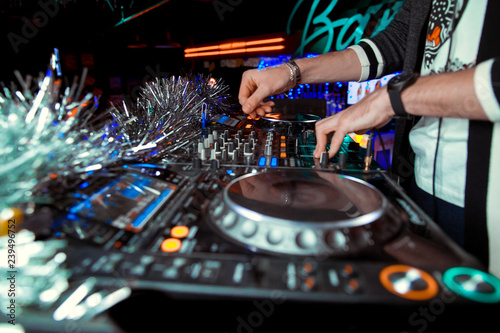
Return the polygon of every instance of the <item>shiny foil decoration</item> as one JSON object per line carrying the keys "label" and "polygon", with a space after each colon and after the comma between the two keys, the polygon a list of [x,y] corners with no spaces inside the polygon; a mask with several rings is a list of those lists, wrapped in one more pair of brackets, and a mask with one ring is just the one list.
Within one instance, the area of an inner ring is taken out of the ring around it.
{"label": "shiny foil decoration", "polygon": [[55,76],[54,71],[48,71],[46,75],[36,79],[29,76],[24,79],[16,72],[21,88],[17,89],[13,83],[11,90],[4,86],[0,96],[0,125],[4,134],[0,137],[0,157],[2,161],[0,165],[0,209],[21,202],[28,202],[33,196],[34,187],[51,180],[93,172],[120,158],[120,144],[104,138],[100,130],[93,130],[93,123],[90,119],[95,115],[97,98],[89,93],[78,99],[78,92],[83,91],[77,86],[63,88],[61,79]]}
{"label": "shiny foil decoration", "polygon": [[0,141],[0,209],[24,202],[37,202],[51,203],[53,192],[63,193],[86,179],[93,173],[124,161],[161,161],[167,154],[184,154],[183,147],[194,144],[213,114],[226,111],[230,107],[226,93],[229,88],[221,82],[209,77],[187,75],[183,77],[158,78],[154,81],[145,83],[136,102],[126,101],[119,105],[98,112],[98,97],[90,93],[82,94],[82,86],[63,87],[62,80],[49,70],[46,75],[36,79],[30,77],[22,78],[19,72],[15,72],[20,84],[19,89],[12,84],[10,89],[4,85],[0,95],[0,125],[3,131]]}
{"label": "shiny foil decoration", "polygon": [[145,83],[135,104],[130,101],[125,101],[120,105],[116,105],[109,110],[113,117],[113,122],[108,128],[114,131],[113,135],[121,141],[123,145],[129,147],[126,152],[126,156],[135,158],[144,161],[159,161],[168,154],[183,154],[182,149],[191,145],[197,140],[214,114],[226,112],[230,109],[229,97],[226,93],[229,87],[220,80],[216,80],[210,77],[187,75],[178,77],[160,78]]}

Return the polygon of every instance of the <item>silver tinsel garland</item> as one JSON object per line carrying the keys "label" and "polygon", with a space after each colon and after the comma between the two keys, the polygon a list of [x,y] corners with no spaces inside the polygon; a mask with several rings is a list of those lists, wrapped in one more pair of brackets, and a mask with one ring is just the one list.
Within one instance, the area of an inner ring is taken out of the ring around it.
{"label": "silver tinsel garland", "polygon": [[158,78],[154,81],[146,83],[142,89],[136,105],[124,101],[122,105],[114,106],[110,111],[114,119],[109,128],[113,130],[111,134],[125,145],[129,145],[126,155],[144,160],[159,160],[168,154],[175,154],[180,149],[194,142],[200,135],[213,114],[227,111],[230,107],[226,93],[228,89],[221,80],[217,81],[208,77],[187,75],[183,77]]}
{"label": "silver tinsel garland", "polygon": [[0,139],[0,157],[2,161],[0,168],[0,209],[22,202],[36,201],[33,191],[42,184],[66,178],[85,179],[89,174],[124,159],[142,161],[159,161],[168,154],[181,154],[180,148],[194,143],[213,114],[226,111],[230,108],[226,93],[228,89],[224,84],[209,77],[193,76],[162,78],[145,84],[136,103],[124,101],[122,105],[112,107],[97,115],[98,97],[89,93],[79,100],[82,87],[71,86],[63,89],[61,79],[56,77],[53,71],[35,80],[28,76],[25,80],[16,72],[22,89],[8,89],[4,86],[0,98],[0,125],[4,132]]}
{"label": "silver tinsel garland", "polygon": [[0,139],[0,157],[2,161],[0,168],[0,208],[7,207],[15,203],[29,201],[33,196],[32,190],[40,182],[77,173],[84,173],[100,169],[111,161],[119,157],[119,146],[115,143],[101,139],[101,134],[90,130],[88,120],[96,110],[93,94],[87,94],[80,100],[74,95],[75,89],[67,88],[62,91],[62,80],[55,77],[53,71],[48,71],[47,75],[35,80],[33,88],[29,83],[33,81],[29,76],[24,80],[18,75],[22,88],[18,90],[4,88],[0,98],[0,125],[3,130],[3,134]]}

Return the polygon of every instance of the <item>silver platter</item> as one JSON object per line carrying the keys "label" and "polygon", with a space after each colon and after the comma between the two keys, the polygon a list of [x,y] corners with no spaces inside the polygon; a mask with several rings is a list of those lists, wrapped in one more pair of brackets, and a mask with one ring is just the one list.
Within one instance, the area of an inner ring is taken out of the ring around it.
{"label": "silver platter", "polygon": [[254,251],[258,251],[291,255],[320,255],[335,256],[353,254],[384,243],[400,230],[401,224],[387,200],[379,190],[370,184],[356,178],[327,172],[308,170],[280,170],[245,175],[229,183],[223,192],[217,195],[209,207],[209,220],[215,228],[227,238]]}

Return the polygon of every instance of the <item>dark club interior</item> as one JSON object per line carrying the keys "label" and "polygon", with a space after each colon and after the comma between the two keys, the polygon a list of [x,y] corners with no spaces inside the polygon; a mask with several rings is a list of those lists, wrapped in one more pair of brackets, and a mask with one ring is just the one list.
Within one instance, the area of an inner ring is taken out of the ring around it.
{"label": "dark club interior", "polygon": [[[494,314],[500,309],[500,288],[493,236],[482,238],[493,224],[465,224],[464,243],[450,226],[438,222],[442,214],[455,217],[436,203],[436,163],[439,145],[433,146],[432,196],[426,203],[413,199],[415,155],[406,136],[422,115],[408,117],[398,114],[383,125],[347,132],[334,156],[329,155],[337,129],[320,138],[319,124],[352,111],[402,78],[406,72],[391,63],[376,37],[415,0],[307,0],[277,1],[251,0],[42,0],[38,1],[0,0],[0,19],[2,62],[0,69],[0,124],[4,131],[0,149],[0,254],[0,332],[150,332],[174,330],[247,333],[292,331],[331,332],[480,332],[495,324]],[[360,72],[363,79],[300,82],[309,78],[305,65],[328,54],[354,49],[362,65],[384,58],[384,65]],[[294,84],[263,99],[273,107],[254,117],[243,109],[239,95],[245,72],[277,73],[282,68]],[[450,20],[453,28],[467,19],[470,1],[443,1],[465,18]],[[442,36],[422,34],[427,50]],[[458,30],[449,41],[449,53],[458,48]],[[440,122],[437,137],[455,134]],[[397,89],[400,95],[420,77]],[[324,151],[316,152],[320,139],[326,142]],[[466,191],[465,216],[471,216]],[[478,192],[498,193],[497,187]],[[483,148],[485,142],[468,140]],[[433,7],[429,21],[439,12]]]}

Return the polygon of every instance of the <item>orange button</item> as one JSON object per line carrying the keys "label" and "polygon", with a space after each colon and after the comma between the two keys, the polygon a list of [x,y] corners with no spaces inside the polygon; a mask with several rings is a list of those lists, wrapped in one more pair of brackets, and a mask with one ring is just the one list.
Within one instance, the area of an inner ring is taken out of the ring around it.
{"label": "orange button", "polygon": [[280,147],[286,147],[286,143],[282,143],[281,142]]}
{"label": "orange button", "polygon": [[178,251],[181,247],[181,242],[179,239],[173,238],[170,238],[166,239],[162,242],[161,247],[162,251],[165,252],[170,253]]}
{"label": "orange button", "polygon": [[[386,289],[394,294],[407,299],[414,300],[425,300],[430,299],[437,295],[439,287],[435,279],[431,275],[426,272],[411,266],[403,265],[393,265],[383,268],[379,274],[380,281]],[[400,274],[402,273],[406,275],[411,273],[416,276],[413,278],[421,278],[428,286],[422,290],[411,290],[411,288],[407,288],[406,290],[398,290],[395,285],[395,282],[391,279],[391,275],[396,273]]]}
{"label": "orange button", "polygon": [[182,238],[186,237],[189,233],[189,228],[185,226],[176,226],[172,228],[171,232],[171,236],[177,238]]}
{"label": "orange button", "polygon": [[359,287],[359,283],[354,279],[350,279],[348,284],[350,289],[353,291],[357,290]]}
{"label": "orange button", "polygon": [[347,276],[348,276],[352,275],[354,272],[354,271],[351,265],[347,264],[346,266],[345,264],[344,271]]}
{"label": "orange button", "polygon": [[314,287],[315,283],[315,282],[314,278],[310,277],[309,277],[307,278],[306,278],[304,282],[306,287],[309,289],[312,289]]}
{"label": "orange button", "polygon": [[280,158],[286,158],[287,156],[286,152],[281,152],[280,154]]}
{"label": "orange button", "polygon": [[12,235],[14,231],[18,230],[23,220],[24,216],[23,211],[17,208],[5,208],[4,210],[0,209],[0,236]]}

